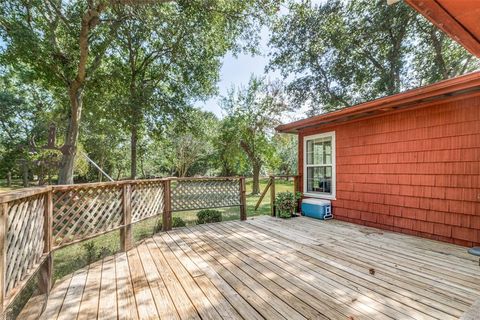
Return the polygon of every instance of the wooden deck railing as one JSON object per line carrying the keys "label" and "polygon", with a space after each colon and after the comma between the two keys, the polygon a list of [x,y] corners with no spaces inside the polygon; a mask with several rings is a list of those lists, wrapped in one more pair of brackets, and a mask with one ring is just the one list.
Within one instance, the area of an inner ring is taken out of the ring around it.
{"label": "wooden deck railing", "polygon": [[278,179],[286,179],[293,178],[294,184],[294,188],[293,192],[295,193],[299,191],[299,176],[297,175],[271,175],[264,190],[261,194],[259,199],[254,209],[256,211],[260,205],[268,191],[269,189],[270,191],[270,198],[271,216],[276,216],[276,210],[275,201],[276,197],[275,182]]}
{"label": "wooden deck railing", "polygon": [[167,231],[172,229],[172,212],[212,208],[240,206],[240,220],[246,220],[245,177],[222,178],[172,178],[84,184],[59,186],[53,186],[25,189],[0,195],[0,310],[2,314],[35,274],[38,274],[38,285],[41,293],[49,294],[52,284],[53,267],[51,254],[54,250],[116,230],[120,230],[120,250],[128,250],[133,245],[132,225],[148,218],[162,215],[163,230]]}

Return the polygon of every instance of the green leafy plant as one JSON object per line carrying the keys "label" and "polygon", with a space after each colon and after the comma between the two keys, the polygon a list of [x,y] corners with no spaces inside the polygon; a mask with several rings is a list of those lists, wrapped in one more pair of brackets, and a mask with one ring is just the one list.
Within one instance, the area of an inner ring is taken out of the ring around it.
{"label": "green leafy plant", "polygon": [[277,193],[275,200],[275,204],[278,214],[279,218],[290,218],[293,214],[298,205],[298,201],[302,196],[301,192],[293,193],[289,191],[285,192]]}
{"label": "green leafy plant", "polygon": [[222,220],[222,215],[221,211],[215,210],[207,209],[205,210],[200,210],[197,214],[197,224],[202,224],[216,222],[221,222]]}
{"label": "green leafy plant", "polygon": [[178,217],[173,217],[172,222],[172,226],[173,228],[182,227],[186,227],[186,223],[182,218]]}
{"label": "green leafy plant", "polygon": [[91,264],[93,262],[97,259],[97,251],[95,247],[95,245],[93,241],[88,241],[82,245],[85,251],[85,259],[87,263],[87,264]]}
{"label": "green leafy plant", "polygon": [[113,254],[114,252],[110,248],[102,246],[98,247],[95,245],[95,241],[92,240],[85,243],[82,246],[85,251],[85,260],[87,264],[90,264],[100,259]]}
{"label": "green leafy plant", "polygon": [[153,227],[153,232],[154,234],[157,233],[161,232],[163,229],[163,227],[162,218],[159,218],[156,222],[154,228]]}

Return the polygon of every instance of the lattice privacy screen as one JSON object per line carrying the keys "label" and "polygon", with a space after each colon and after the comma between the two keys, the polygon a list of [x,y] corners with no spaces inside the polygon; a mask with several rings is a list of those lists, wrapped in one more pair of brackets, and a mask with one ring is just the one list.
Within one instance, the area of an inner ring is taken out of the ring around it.
{"label": "lattice privacy screen", "polygon": [[113,186],[83,187],[67,190],[55,190],[53,194],[53,236],[54,246],[59,246],[80,239],[92,236],[98,233],[106,231],[121,225],[123,217],[122,186],[115,185]]}
{"label": "lattice privacy screen", "polygon": [[138,221],[142,219],[160,214],[164,211],[165,205],[164,201],[165,197],[165,193],[164,182],[158,181],[148,182],[150,181],[145,181],[132,185],[131,196],[131,206],[132,222]]}
{"label": "lattice privacy screen", "polygon": [[199,209],[213,208],[235,206],[240,206],[240,179],[214,179],[194,179],[192,180],[179,180],[171,182],[171,199],[172,211],[179,211]]}
{"label": "lattice privacy screen", "polygon": [[45,201],[45,194],[35,196],[15,201],[9,203],[8,216],[7,246],[6,269],[5,276],[6,286],[5,288],[7,293],[28,275],[28,271],[39,263],[42,255],[44,246],[43,234]]}

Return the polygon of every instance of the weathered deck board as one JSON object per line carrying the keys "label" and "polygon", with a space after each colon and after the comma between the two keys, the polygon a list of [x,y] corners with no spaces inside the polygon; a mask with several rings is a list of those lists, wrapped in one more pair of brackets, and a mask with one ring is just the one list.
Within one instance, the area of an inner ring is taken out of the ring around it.
{"label": "weathered deck board", "polygon": [[126,253],[120,253],[89,266],[58,282],[52,292],[42,318],[47,319],[179,319],[360,319],[459,319],[480,297],[480,269],[476,260],[466,254],[465,249],[461,247],[336,221],[325,222],[306,218],[279,220],[267,216],[243,222],[227,222],[179,229],[156,235]]}

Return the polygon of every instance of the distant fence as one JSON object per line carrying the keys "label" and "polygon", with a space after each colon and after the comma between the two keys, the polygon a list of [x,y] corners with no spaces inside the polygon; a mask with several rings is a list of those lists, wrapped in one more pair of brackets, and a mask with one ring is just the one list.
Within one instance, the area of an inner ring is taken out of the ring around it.
{"label": "distant fence", "polygon": [[150,218],[161,215],[163,230],[167,231],[172,229],[172,212],[211,208],[240,206],[240,220],[246,220],[245,177],[227,178],[174,178],[98,183],[32,188],[7,193],[0,195],[0,305],[2,314],[32,277],[38,273],[39,290],[48,296],[52,285],[52,252],[57,249],[116,230],[120,230],[121,250],[127,250],[133,245],[132,224]]}

